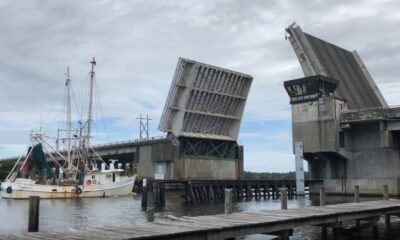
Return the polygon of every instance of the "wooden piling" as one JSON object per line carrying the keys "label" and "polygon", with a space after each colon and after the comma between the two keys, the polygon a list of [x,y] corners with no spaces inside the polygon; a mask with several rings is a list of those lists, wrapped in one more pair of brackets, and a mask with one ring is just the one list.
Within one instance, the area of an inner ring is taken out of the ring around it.
{"label": "wooden piling", "polygon": [[320,189],[320,206],[324,206],[326,205],[325,192],[325,187],[321,186]]}
{"label": "wooden piling", "polygon": [[[359,186],[357,185],[355,186],[354,187],[354,202],[357,203],[359,202]],[[358,218],[356,221],[356,227],[359,227],[360,225],[360,221]],[[359,231],[358,234],[359,236]]]}
{"label": "wooden piling", "polygon": [[160,187],[159,185],[160,189],[159,194],[160,194],[159,199],[160,197],[159,201],[160,199],[160,205],[161,207],[165,207],[166,203],[165,192],[165,188],[164,183],[161,183]]}
{"label": "wooden piling", "polygon": [[243,198],[243,194],[244,196],[243,191],[243,186],[240,182],[239,191],[239,199],[242,200]]}
{"label": "wooden piling", "polygon": [[358,203],[359,201],[359,186],[355,185],[357,186],[354,186],[354,202]]}
{"label": "wooden piling", "polygon": [[205,197],[206,202],[209,203],[210,199],[209,192],[207,190],[205,185],[203,185],[202,190],[203,193]]}
{"label": "wooden piling", "polygon": [[142,210],[146,210],[147,206],[147,190],[148,192],[147,183],[147,179],[143,179],[142,182],[142,200],[141,202]]}
{"label": "wooden piling", "polygon": [[248,184],[246,188],[246,201],[247,201],[251,200],[252,196],[252,193],[251,186]]}
{"label": "wooden piling", "polygon": [[384,200],[389,200],[389,196],[388,185],[383,185],[383,196]]}
{"label": "wooden piling", "polygon": [[28,232],[38,232],[39,230],[39,213],[40,201],[40,197],[38,196],[30,196],[29,199],[29,209],[28,228]]}
{"label": "wooden piling", "polygon": [[386,216],[385,214],[385,224],[388,229],[392,228],[391,227],[390,216],[388,213]]}
{"label": "wooden piling", "polygon": [[[384,200],[389,200],[389,196],[388,185],[383,185],[383,196]],[[385,224],[389,229],[390,227],[390,215],[385,215]],[[375,234],[375,232],[373,233]],[[375,235],[374,236],[375,239]]]}
{"label": "wooden piling", "polygon": [[201,185],[197,187],[198,191],[198,192],[202,202],[205,203],[207,202],[206,196],[204,192],[203,193],[203,188]]}
{"label": "wooden piling", "polygon": [[190,202],[189,193],[189,186],[188,182],[185,182],[184,185],[184,189],[185,187],[184,192],[185,190],[184,197],[184,203],[186,203],[186,204]]}
{"label": "wooden piling", "polygon": [[232,212],[232,189],[225,189],[225,208],[224,210],[225,214],[231,214]]}
{"label": "wooden piling", "polygon": [[214,191],[215,195],[214,193],[215,198],[215,202],[218,202],[220,199],[220,192],[219,185],[220,184],[216,183]]}
{"label": "wooden piling", "polygon": [[152,222],[154,221],[155,207],[155,192],[151,191],[147,191],[146,193],[147,197],[147,203],[146,214],[146,218],[147,222]]}
{"label": "wooden piling", "polygon": [[279,188],[279,186],[275,186],[274,188],[275,194],[276,199],[279,199],[280,195]]}
{"label": "wooden piling", "polygon": [[373,239],[374,240],[379,240],[379,232],[377,224],[376,224],[372,227]]}
{"label": "wooden piling", "polygon": [[327,227],[326,225],[322,225],[321,232],[322,238],[321,236],[322,240],[327,240],[328,238],[328,234]]}
{"label": "wooden piling", "polygon": [[287,188],[280,188],[281,202],[281,209],[286,210],[287,208],[288,201],[287,194]]}
{"label": "wooden piling", "polygon": [[215,200],[213,189],[211,183],[209,186],[209,192],[210,200],[214,200],[213,201]]}
{"label": "wooden piling", "polygon": [[214,198],[214,202],[218,202],[218,193],[217,186],[216,185],[212,185],[211,189],[212,189],[213,194]]}
{"label": "wooden piling", "polygon": [[275,199],[276,197],[275,187],[273,186],[272,185],[271,190],[272,199]]}
{"label": "wooden piling", "polygon": [[147,206],[147,187],[146,187],[144,188],[143,189],[142,194],[142,198],[141,205],[143,210],[146,210]]}
{"label": "wooden piling", "polygon": [[258,183],[255,187],[255,196],[256,200],[259,200],[260,198],[260,186]]}
{"label": "wooden piling", "polygon": [[263,198],[266,199],[267,195],[267,185],[263,185]]}
{"label": "wooden piling", "polygon": [[188,190],[189,188],[189,192],[190,198],[191,203],[197,203],[197,200],[192,186],[189,182],[188,186],[189,184]]}
{"label": "wooden piling", "polygon": [[197,203],[201,203],[201,199],[199,195],[198,190],[196,185],[194,185],[193,187],[192,185],[193,192]]}
{"label": "wooden piling", "polygon": [[233,199],[234,201],[238,201],[239,197],[238,199],[238,191],[236,186],[235,185],[235,184],[232,185],[233,195]]}

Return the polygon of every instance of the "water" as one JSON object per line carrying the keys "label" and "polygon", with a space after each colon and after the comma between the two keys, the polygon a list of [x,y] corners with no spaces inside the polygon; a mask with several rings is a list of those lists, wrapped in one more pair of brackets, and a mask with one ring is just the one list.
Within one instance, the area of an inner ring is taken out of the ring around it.
{"label": "water", "polygon": [[[141,209],[141,195],[103,198],[94,198],[58,200],[42,199],[40,203],[40,231],[64,229],[69,228],[92,227],[125,224],[145,221],[144,213]],[[28,200],[12,200],[0,199],[0,233],[5,234],[10,234],[27,231],[28,208]],[[160,212],[156,212],[156,218],[165,218],[166,215],[181,216],[191,216],[221,214],[224,210],[224,205],[220,203],[216,204],[195,205],[191,206],[181,204],[180,192],[167,192],[167,198],[166,207]],[[233,212],[244,211],[256,212],[262,210],[280,209],[280,199],[275,200],[274,199],[234,203],[233,208]],[[295,228],[294,235],[291,239],[320,239],[320,228],[316,227]],[[288,200],[288,208],[300,208],[315,205],[319,205],[318,198],[311,198],[306,196]],[[380,225],[380,239],[400,239],[400,224],[396,218],[393,218],[393,230],[388,234],[382,222]],[[350,202],[354,199],[347,197],[327,197],[327,203],[331,204],[343,202]],[[248,240],[269,239],[264,235],[255,235],[242,238]],[[362,239],[372,239],[372,235],[370,230],[365,230],[362,234]],[[368,198],[360,200],[375,200],[372,198]]]}

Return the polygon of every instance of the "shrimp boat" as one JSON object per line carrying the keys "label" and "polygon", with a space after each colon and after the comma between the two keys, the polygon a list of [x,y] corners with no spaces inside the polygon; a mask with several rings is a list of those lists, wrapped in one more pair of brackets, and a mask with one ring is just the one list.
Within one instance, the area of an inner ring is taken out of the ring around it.
{"label": "shrimp boat", "polygon": [[[59,199],[68,198],[95,197],[117,196],[131,194],[135,182],[136,176],[131,176],[121,169],[122,164],[116,164],[116,160],[110,160],[109,165],[99,156],[90,144],[92,123],[93,101],[93,87],[95,74],[94,69],[96,62],[94,58],[91,62],[88,118],[84,124],[80,121],[79,129],[73,129],[71,119],[71,81],[69,75],[69,69],[67,69],[66,80],[66,124],[65,137],[61,141],[67,145],[62,151],[50,145],[45,139],[45,134],[41,132],[30,134],[31,143],[25,154],[20,157],[0,187],[1,191],[0,194],[2,198],[11,199],[25,199],[31,196],[39,196],[42,198],[55,198]],[[57,137],[57,141],[61,140]]]}

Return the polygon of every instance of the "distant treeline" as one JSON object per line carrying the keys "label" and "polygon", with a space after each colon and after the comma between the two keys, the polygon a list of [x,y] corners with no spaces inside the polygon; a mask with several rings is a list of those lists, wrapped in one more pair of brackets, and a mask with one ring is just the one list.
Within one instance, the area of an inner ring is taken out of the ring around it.
{"label": "distant treeline", "polygon": [[[296,176],[294,171],[292,172],[281,173],[277,172],[260,172],[262,173],[256,172],[252,172],[244,171],[244,176],[243,178],[247,180],[295,180],[295,176]],[[307,172],[305,172],[305,179],[309,179],[309,173]]]}
{"label": "distant treeline", "polygon": [[14,165],[16,161],[3,161],[5,162],[0,162],[0,181],[4,181],[4,180],[7,176],[11,170]]}

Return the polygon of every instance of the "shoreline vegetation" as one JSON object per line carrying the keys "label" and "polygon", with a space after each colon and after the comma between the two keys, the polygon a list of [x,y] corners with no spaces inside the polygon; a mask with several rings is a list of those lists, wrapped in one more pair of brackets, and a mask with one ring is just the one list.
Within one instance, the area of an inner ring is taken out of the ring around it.
{"label": "shoreline vegetation", "polygon": [[4,180],[7,176],[16,162],[16,160],[12,161],[5,161],[0,163],[0,181],[4,181]]}
{"label": "shoreline vegetation", "polygon": [[[296,178],[296,176],[294,171],[288,172],[256,172],[244,171],[243,175],[243,179],[246,180],[295,180]],[[304,172],[305,176],[304,180],[305,179],[310,179],[309,174],[309,172]]]}

